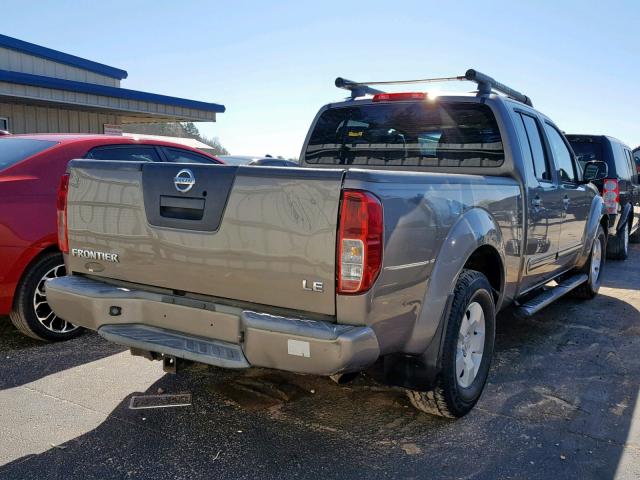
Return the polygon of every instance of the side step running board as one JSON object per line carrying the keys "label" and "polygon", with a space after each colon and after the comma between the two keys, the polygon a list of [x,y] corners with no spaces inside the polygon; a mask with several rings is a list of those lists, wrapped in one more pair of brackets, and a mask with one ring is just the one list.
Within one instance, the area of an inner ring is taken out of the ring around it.
{"label": "side step running board", "polygon": [[219,340],[206,339],[149,326],[136,324],[116,325],[118,324],[101,326],[97,331],[101,336],[114,343],[130,347],[159,353],[193,361],[226,368],[246,368],[250,366],[246,359],[240,346]]}
{"label": "side step running board", "polygon": [[538,312],[553,302],[566,294],[588,280],[588,274],[576,274],[564,280],[556,286],[544,291],[535,297],[530,299],[525,303],[520,305],[516,310],[517,314],[523,317],[530,317]]}

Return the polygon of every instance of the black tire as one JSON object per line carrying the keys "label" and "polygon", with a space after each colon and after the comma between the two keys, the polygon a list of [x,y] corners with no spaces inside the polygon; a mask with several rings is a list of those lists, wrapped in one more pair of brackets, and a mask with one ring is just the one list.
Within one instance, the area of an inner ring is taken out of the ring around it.
{"label": "black tire", "polygon": [[[454,296],[446,328],[442,354],[442,370],[436,381],[435,389],[427,392],[408,390],[407,394],[411,402],[418,410],[435,415],[450,418],[458,418],[467,414],[474,406],[480,397],[486,383],[493,354],[495,341],[495,306],[490,283],[484,274],[473,270],[463,270],[458,279],[454,292]],[[468,315],[468,308],[476,302],[483,308],[485,333],[484,347],[478,370],[471,383],[466,388],[461,385],[457,374],[456,361],[458,350],[458,342],[463,315]]]}
{"label": "black tire", "polygon": [[[607,255],[602,253],[606,251],[607,245],[607,240],[602,226],[599,226],[591,250],[588,261],[586,263],[579,271],[581,273],[585,273],[589,276],[588,280],[573,290],[572,295],[575,297],[583,299],[593,299],[597,294],[601,285]],[[592,267],[594,252],[594,248],[595,242],[599,242],[601,251],[600,260],[600,264],[597,275],[594,275],[594,271]]]}
{"label": "black tire", "polygon": [[607,258],[617,260],[626,260],[628,256],[629,246],[629,230],[626,224],[623,229],[614,236],[608,239],[607,252]]}
{"label": "black tire", "polygon": [[[37,313],[34,300],[38,289],[42,290],[45,275],[57,269],[57,273],[64,274],[63,256],[57,252],[48,252],[37,258],[26,270],[17,288],[13,308],[10,314],[10,318],[15,327],[23,334],[38,340],[49,341],[61,341],[73,338],[81,334],[82,330],[63,320],[58,318],[53,313],[50,329],[45,326],[48,320],[44,323],[38,319],[38,315],[45,316],[51,311],[46,301],[46,296],[38,294],[38,309]],[[64,323],[69,326],[72,330],[65,331]]]}
{"label": "black tire", "polygon": [[629,239],[631,243],[640,243],[640,225],[638,225],[635,232],[631,235],[630,235]]}

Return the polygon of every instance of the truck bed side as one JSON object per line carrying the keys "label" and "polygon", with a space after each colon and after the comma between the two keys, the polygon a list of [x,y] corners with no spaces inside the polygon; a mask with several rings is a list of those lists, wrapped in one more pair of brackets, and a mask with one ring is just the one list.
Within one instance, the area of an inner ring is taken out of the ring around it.
{"label": "truck bed side", "polygon": [[[507,177],[349,169],[289,169],[263,167],[191,166],[197,183],[193,190],[184,195],[176,192],[173,180],[182,166],[112,162],[75,161],[70,164],[71,176],[68,203],[70,255],[67,260],[70,272],[137,284],[145,288],[161,287],[177,294],[202,294],[226,303],[243,302],[244,308],[263,312],[277,308],[292,316],[323,319],[343,324],[371,326],[380,339],[380,351],[418,351],[425,348],[439,321],[449,290],[465,260],[479,244],[491,244],[503,261],[505,271],[496,273],[508,295],[517,282],[519,246],[522,238],[521,192],[517,182]],[[371,291],[356,295],[336,295],[336,238],[342,188],[368,190],[380,199],[384,214],[383,268]],[[450,270],[433,285],[428,282],[433,271],[440,263]],[[82,252],[100,252],[117,256],[117,262],[92,259]],[[439,254],[450,242],[457,242],[456,256]],[[196,220],[198,207],[203,204],[202,220]],[[303,288],[319,281],[322,289]]]}
{"label": "truck bed side", "polygon": [[350,169],[347,173],[343,187],[370,190],[382,200],[385,218],[385,242],[382,271],[372,290],[358,297],[337,296],[337,316],[339,322],[370,325],[382,340],[380,350],[422,353],[435,332],[458,274],[471,254],[482,245],[490,246],[500,258],[503,267],[501,272],[495,271],[496,287],[506,297],[513,296],[519,280],[520,250],[523,236],[522,193],[517,181],[508,177]]}

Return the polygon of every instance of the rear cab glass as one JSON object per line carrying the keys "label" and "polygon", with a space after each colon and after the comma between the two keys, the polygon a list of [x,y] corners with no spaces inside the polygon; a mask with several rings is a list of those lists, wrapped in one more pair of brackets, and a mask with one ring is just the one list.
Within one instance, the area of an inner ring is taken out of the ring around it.
{"label": "rear cab glass", "polygon": [[43,151],[59,143],[54,141],[19,138],[4,138],[0,140],[0,171],[21,161],[27,158]]}
{"label": "rear cab glass", "polygon": [[449,167],[499,167],[504,162],[505,154],[499,129],[494,114],[488,106],[478,103],[445,103],[427,102],[368,103],[330,108],[321,113],[309,138],[304,157],[306,164],[398,166]]}

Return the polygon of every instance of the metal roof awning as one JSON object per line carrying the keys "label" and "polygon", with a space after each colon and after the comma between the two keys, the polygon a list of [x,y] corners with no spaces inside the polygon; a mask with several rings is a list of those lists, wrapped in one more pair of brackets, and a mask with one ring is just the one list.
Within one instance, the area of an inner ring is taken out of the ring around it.
{"label": "metal roof awning", "polygon": [[58,63],[78,68],[120,80],[127,78],[128,73],[124,70],[73,55],[4,35],[0,34],[0,47],[4,47]]}
{"label": "metal roof awning", "polygon": [[30,74],[5,70],[0,70],[0,102],[54,105],[64,108],[78,108],[123,116],[132,118],[129,122],[142,121],[155,121],[159,122],[172,121],[215,121],[217,113],[222,113],[226,110],[223,105],[192,100],[140,91]]}

